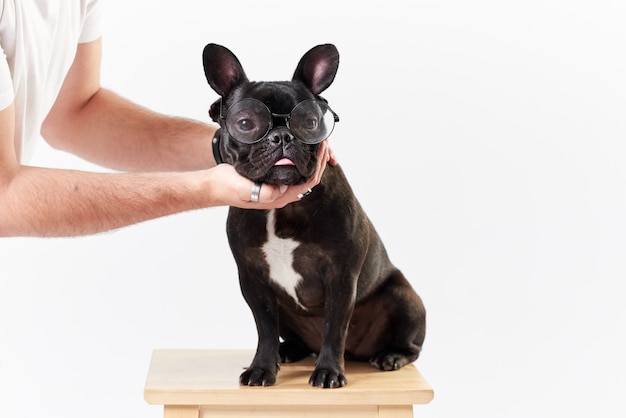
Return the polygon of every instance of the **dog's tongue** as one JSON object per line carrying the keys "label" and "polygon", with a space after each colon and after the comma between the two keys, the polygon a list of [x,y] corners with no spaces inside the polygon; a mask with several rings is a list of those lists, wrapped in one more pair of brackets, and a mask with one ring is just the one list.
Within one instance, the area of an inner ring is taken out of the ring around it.
{"label": "dog's tongue", "polygon": [[276,166],[281,166],[292,165],[296,165],[290,159],[286,158],[282,158],[282,159],[278,161],[273,165]]}

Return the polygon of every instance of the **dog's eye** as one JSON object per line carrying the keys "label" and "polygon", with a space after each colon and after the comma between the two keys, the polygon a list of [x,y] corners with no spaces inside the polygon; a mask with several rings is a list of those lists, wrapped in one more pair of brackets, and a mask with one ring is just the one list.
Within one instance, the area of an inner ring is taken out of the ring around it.
{"label": "dog's eye", "polygon": [[236,122],[236,127],[239,131],[246,132],[247,132],[255,130],[256,126],[255,122],[251,119],[241,119]]}
{"label": "dog's eye", "polygon": [[303,120],[301,126],[302,129],[311,130],[316,130],[318,126],[318,119],[314,117],[310,117]]}

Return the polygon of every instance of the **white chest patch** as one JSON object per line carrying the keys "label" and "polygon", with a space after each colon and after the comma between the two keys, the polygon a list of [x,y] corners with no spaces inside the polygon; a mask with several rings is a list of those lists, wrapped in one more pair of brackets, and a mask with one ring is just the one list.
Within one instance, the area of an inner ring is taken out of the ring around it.
{"label": "white chest patch", "polygon": [[268,241],[262,248],[269,267],[270,279],[279,285],[298,303],[298,298],[295,290],[302,277],[293,268],[293,252],[300,244],[296,241],[292,239],[283,239],[276,236],[275,231],[275,210],[270,210],[268,214],[267,230],[268,234]]}

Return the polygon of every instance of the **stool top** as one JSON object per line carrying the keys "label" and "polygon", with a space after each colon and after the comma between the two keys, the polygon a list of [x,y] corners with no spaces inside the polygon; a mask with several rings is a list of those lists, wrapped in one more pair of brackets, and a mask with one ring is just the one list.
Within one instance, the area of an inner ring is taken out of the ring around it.
{"label": "stool top", "polygon": [[308,358],[295,363],[282,363],[275,385],[267,387],[254,387],[240,386],[238,380],[241,373],[249,364],[254,356],[254,350],[166,350],[160,349],[154,351],[144,390],[144,398],[149,404],[170,405],[320,405],[324,404],[347,405],[391,405],[424,404],[430,402],[434,395],[433,390],[412,363],[396,371],[384,372],[376,369],[367,363],[346,361],[347,387],[333,389],[312,388],[307,382],[314,368],[314,358]]}

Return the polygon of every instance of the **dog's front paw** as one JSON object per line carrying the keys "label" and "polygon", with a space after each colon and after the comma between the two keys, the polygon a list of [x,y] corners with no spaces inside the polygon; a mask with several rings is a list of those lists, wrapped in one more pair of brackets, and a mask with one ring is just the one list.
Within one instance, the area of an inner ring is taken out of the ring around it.
{"label": "dog's front paw", "polygon": [[269,386],[273,385],[276,381],[277,371],[258,367],[250,367],[240,375],[240,385],[249,386]]}
{"label": "dog's front paw", "polygon": [[314,371],[310,378],[309,383],[311,386],[323,388],[338,388],[347,385],[347,380],[342,370],[338,370],[329,368],[317,367]]}

